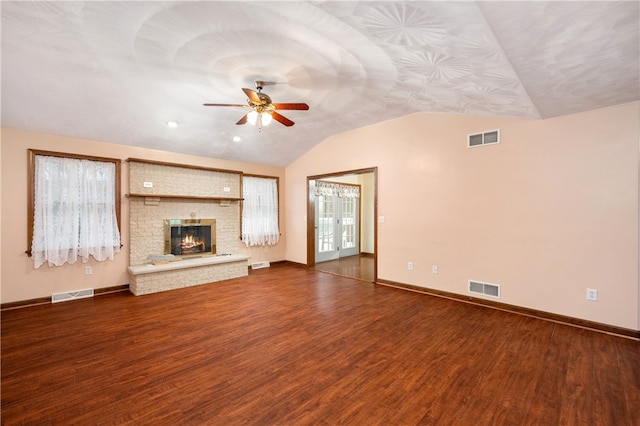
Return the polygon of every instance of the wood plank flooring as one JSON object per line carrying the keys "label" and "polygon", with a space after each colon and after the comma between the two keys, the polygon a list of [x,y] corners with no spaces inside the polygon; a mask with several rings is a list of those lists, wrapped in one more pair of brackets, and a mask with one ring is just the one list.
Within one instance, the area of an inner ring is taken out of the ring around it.
{"label": "wood plank flooring", "polygon": [[290,265],[275,265],[267,269],[251,271],[249,277],[138,297],[123,292],[90,299],[4,311],[1,318],[2,344],[2,425],[9,425],[504,425],[638,425],[640,409],[640,342],[432,296],[386,287]]}
{"label": "wood plank flooring", "polygon": [[314,270],[330,273],[337,275],[358,279],[363,281],[372,282],[374,281],[374,260],[373,255],[359,255],[353,256],[345,257],[330,261],[315,263]]}

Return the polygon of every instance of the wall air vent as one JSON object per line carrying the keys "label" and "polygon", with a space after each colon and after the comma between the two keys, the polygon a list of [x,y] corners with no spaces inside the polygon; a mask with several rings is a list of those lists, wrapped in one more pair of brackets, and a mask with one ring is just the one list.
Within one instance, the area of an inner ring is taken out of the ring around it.
{"label": "wall air vent", "polygon": [[486,131],[481,133],[473,134],[468,134],[468,147],[473,147],[500,143],[500,132],[499,128],[494,130]]}
{"label": "wall air vent", "polygon": [[499,285],[482,282],[477,281],[469,280],[469,292],[472,293],[496,298],[500,298],[500,287]]}
{"label": "wall air vent", "polygon": [[94,295],[94,289],[81,289],[83,290],[69,291],[71,292],[56,293],[52,294],[51,303],[56,303],[61,302],[78,299],[93,297]]}

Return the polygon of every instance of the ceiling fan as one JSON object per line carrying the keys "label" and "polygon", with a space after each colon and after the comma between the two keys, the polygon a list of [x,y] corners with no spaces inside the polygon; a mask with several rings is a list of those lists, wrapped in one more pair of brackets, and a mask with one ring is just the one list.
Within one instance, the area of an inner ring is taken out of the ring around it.
{"label": "ceiling fan", "polygon": [[208,103],[202,104],[205,106],[222,106],[250,108],[251,110],[242,117],[236,124],[242,125],[248,122],[251,124],[268,125],[273,119],[286,126],[293,126],[295,123],[277,112],[277,110],[309,110],[309,106],[305,103],[273,103],[270,97],[261,91],[265,84],[263,81],[255,81],[256,91],[246,88],[242,88],[243,92],[248,96],[247,104],[228,104]]}

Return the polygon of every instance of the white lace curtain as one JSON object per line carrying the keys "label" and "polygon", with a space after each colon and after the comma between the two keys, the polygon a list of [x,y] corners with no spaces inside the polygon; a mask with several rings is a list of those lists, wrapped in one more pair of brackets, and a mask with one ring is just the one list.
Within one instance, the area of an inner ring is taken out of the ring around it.
{"label": "white lace curtain", "polygon": [[335,196],[345,198],[360,198],[360,186],[346,185],[322,181],[317,181],[313,191],[314,195],[331,196]]}
{"label": "white lace curtain", "polygon": [[114,164],[109,162],[37,155],[35,159],[35,176],[34,223],[32,247],[32,256],[35,268],[39,268],[45,261],[50,266],[59,266],[65,263],[74,264],[80,256],[83,262],[87,262],[90,255],[100,261],[113,258],[114,254],[120,251],[120,236],[116,216],[115,201],[116,170]]}
{"label": "white lace curtain", "polygon": [[277,180],[273,178],[266,178],[243,176],[243,194],[242,231],[242,239],[246,246],[269,245],[274,245],[278,243],[280,234],[278,224],[278,195]]}

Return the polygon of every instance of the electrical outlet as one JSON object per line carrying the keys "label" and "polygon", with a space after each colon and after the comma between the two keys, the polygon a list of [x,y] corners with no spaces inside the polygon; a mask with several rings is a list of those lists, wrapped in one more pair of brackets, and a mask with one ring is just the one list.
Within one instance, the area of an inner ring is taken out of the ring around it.
{"label": "electrical outlet", "polygon": [[409,271],[413,271],[414,267],[413,262],[408,262],[408,269]]}
{"label": "electrical outlet", "polygon": [[438,265],[432,265],[432,273],[434,274],[438,274]]}
{"label": "electrical outlet", "polygon": [[94,272],[92,272],[92,267],[90,266],[85,266],[85,275],[90,275]]}
{"label": "electrical outlet", "polygon": [[153,188],[153,182],[143,182],[143,187],[146,188]]}
{"label": "electrical outlet", "polygon": [[596,301],[598,300],[597,289],[595,289],[587,288],[586,293],[586,299],[592,301]]}

